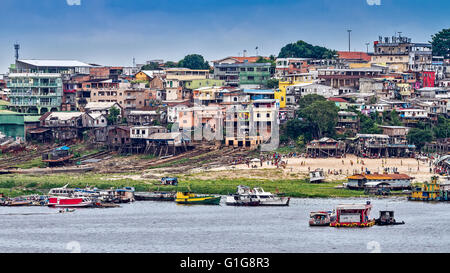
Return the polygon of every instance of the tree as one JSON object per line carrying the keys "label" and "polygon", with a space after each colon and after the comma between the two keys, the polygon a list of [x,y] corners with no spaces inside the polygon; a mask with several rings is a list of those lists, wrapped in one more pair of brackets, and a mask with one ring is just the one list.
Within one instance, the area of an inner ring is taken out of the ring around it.
{"label": "tree", "polygon": [[450,119],[448,119],[441,115],[439,115],[437,124],[433,127],[433,131],[435,138],[440,139],[445,138],[449,138],[450,136]]}
{"label": "tree", "polygon": [[208,62],[204,60],[203,56],[196,54],[186,55],[178,64],[178,67],[180,67],[192,69],[210,69],[209,63]]}
{"label": "tree", "polygon": [[142,66],[141,70],[160,70],[160,67],[158,63],[154,62],[150,62],[149,64]]}
{"label": "tree", "polygon": [[409,131],[407,138],[409,142],[414,144],[419,149],[417,150],[421,150],[423,146],[427,143],[432,141],[433,137],[432,133],[430,130],[424,129],[414,128]]}
{"label": "tree", "polygon": [[446,29],[444,29],[436,34],[432,35],[432,39],[433,55],[435,56],[439,56],[450,57],[450,28]]}
{"label": "tree", "polygon": [[303,135],[299,135],[301,136],[298,136],[295,143],[296,143],[296,145],[299,149],[303,149],[304,148],[306,143],[305,142],[305,137]]}
{"label": "tree", "polygon": [[174,68],[178,67],[178,64],[174,62],[170,61],[166,62],[164,65],[164,67],[169,68]]}
{"label": "tree", "polygon": [[339,110],[335,103],[331,101],[326,101],[318,100],[311,103],[311,104],[300,110],[300,115],[309,121],[314,129],[312,133],[314,137],[322,138],[323,136],[334,137],[336,133],[336,126],[338,118],[338,112]]}
{"label": "tree", "polygon": [[394,109],[390,112],[390,118],[389,125],[394,126],[401,126],[402,124],[401,120],[400,122],[400,117],[398,112]]}
{"label": "tree", "polygon": [[284,126],[283,124],[281,138],[285,138],[293,140],[297,140],[299,136],[303,136],[305,142],[306,141],[310,141],[314,138],[312,134],[313,130],[312,125],[308,122],[310,121],[300,118],[296,118],[298,119],[289,120]]}
{"label": "tree", "polygon": [[291,43],[283,47],[280,52],[278,56],[280,58],[286,58],[290,57],[295,58],[304,58],[325,59],[330,59],[334,58],[337,53],[335,50],[331,50],[324,47],[314,46],[303,41],[300,40],[295,43]]}
{"label": "tree", "polygon": [[304,108],[316,101],[326,101],[326,98],[320,95],[314,94],[310,94],[305,96],[304,96],[300,98],[298,103],[300,109]]}
{"label": "tree", "polygon": [[107,117],[108,125],[112,125],[117,124],[118,120],[118,116],[120,115],[120,110],[115,107],[112,107],[109,112],[109,115]]}
{"label": "tree", "polygon": [[279,87],[279,80],[277,79],[270,79],[266,82],[268,83],[266,84],[269,89],[275,89]]}
{"label": "tree", "polygon": [[360,133],[365,134],[378,134],[382,133],[382,129],[378,127],[378,126],[374,119],[363,114],[359,112],[358,115],[358,116],[360,120]]}

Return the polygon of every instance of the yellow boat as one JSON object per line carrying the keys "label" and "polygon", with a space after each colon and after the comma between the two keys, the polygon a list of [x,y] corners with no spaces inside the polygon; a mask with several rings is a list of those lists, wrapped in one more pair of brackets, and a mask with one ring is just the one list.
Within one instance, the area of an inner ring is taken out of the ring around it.
{"label": "yellow boat", "polygon": [[192,204],[213,205],[219,205],[220,203],[221,197],[219,196],[203,195],[187,192],[177,192],[176,198],[175,202],[179,204]]}

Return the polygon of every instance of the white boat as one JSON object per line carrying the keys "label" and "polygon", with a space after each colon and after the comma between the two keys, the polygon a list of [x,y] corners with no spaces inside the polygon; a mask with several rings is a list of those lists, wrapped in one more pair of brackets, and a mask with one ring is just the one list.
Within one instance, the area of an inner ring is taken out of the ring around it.
{"label": "white boat", "polygon": [[290,197],[281,197],[276,195],[269,192],[265,192],[262,188],[258,187],[251,190],[249,187],[241,185],[237,187],[237,193],[229,195],[226,199],[226,204],[230,206],[289,206]]}
{"label": "white boat", "polygon": [[322,169],[317,169],[313,171],[310,171],[310,183],[315,183],[324,182],[322,181],[326,178],[325,177],[324,173]]}

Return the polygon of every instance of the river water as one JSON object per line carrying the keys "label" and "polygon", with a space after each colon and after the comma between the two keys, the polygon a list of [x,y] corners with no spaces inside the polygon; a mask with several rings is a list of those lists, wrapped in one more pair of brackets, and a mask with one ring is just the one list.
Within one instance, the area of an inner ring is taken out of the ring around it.
{"label": "river water", "polygon": [[[229,253],[279,253],[342,253],[355,252],[359,253],[380,252],[384,253],[401,252],[450,252],[450,203],[431,203],[409,202],[404,198],[371,199],[373,206],[372,217],[378,217],[378,210],[394,210],[397,221],[405,221],[406,225],[390,226],[377,226],[362,229],[354,228],[308,227],[309,211],[331,210],[340,203],[365,203],[366,199],[292,199],[289,207],[230,207],[223,204],[219,206],[188,206],[178,205],[172,202],[138,202],[123,205],[119,208],[97,209],[79,209],[72,213],[59,214],[57,209],[42,207],[0,207],[0,252],[39,253],[66,253],[71,252],[94,253],[134,253],[138,252],[153,253],[204,253],[224,252]],[[28,212],[32,215],[19,215]]]}

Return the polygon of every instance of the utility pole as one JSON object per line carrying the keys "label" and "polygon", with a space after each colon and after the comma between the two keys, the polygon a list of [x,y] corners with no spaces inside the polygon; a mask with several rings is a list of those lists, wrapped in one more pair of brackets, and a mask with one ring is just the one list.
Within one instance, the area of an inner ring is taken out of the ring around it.
{"label": "utility pole", "polygon": [[347,30],[348,34],[348,40],[349,46],[348,50],[350,53],[351,49],[351,34],[352,30]]}

